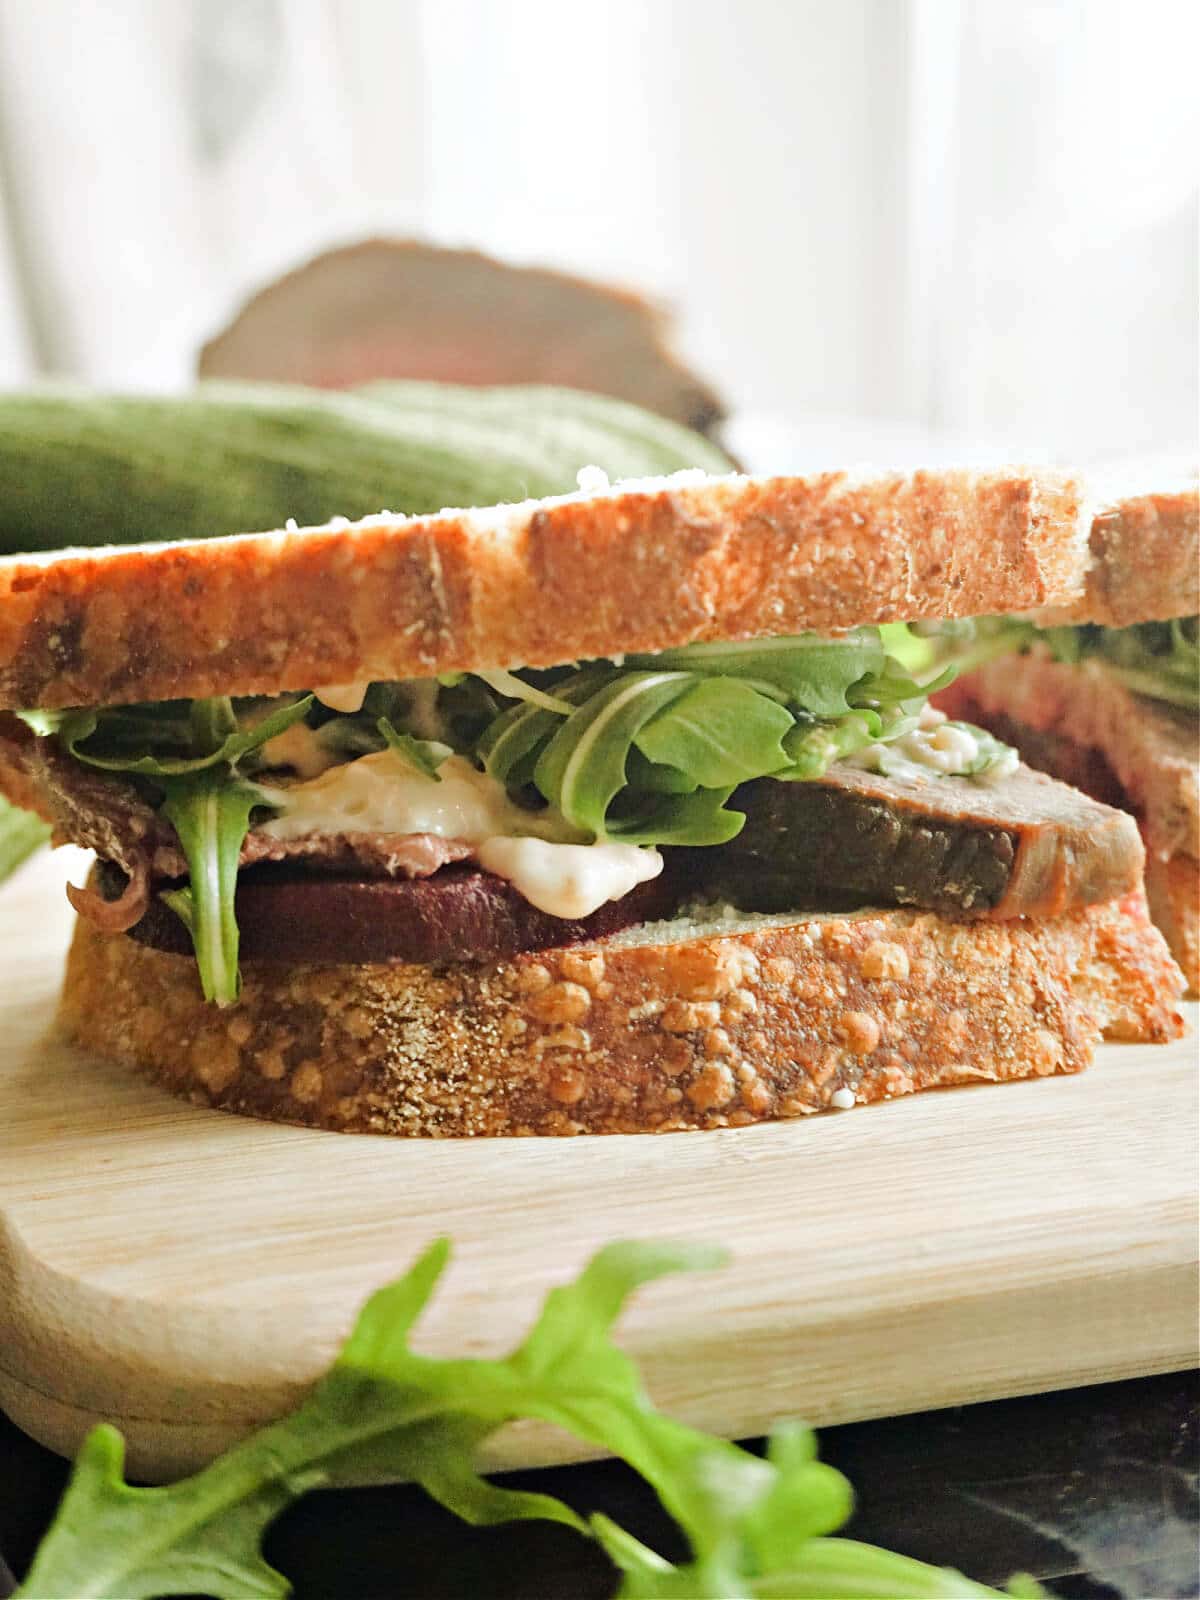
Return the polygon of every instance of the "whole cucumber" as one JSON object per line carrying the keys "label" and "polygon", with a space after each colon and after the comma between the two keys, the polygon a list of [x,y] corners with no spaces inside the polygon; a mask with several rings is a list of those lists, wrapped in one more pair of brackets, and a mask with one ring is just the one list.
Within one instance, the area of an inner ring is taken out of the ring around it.
{"label": "whole cucumber", "polygon": [[0,795],[0,882],[7,877],[36,849],[49,839],[51,830],[49,825],[40,818],[13,805]]}
{"label": "whole cucumber", "polygon": [[570,491],[580,467],[594,463],[614,478],[653,476],[687,467],[729,471],[729,460],[704,437],[626,403],[576,391],[539,388],[474,389],[425,383],[386,383],[349,394],[252,383],[209,383],[182,398],[110,395],[60,389],[0,395],[0,553],[213,536],[280,527],[291,517],[303,526],[343,515],[352,519],[385,509],[414,513],[503,502]]}

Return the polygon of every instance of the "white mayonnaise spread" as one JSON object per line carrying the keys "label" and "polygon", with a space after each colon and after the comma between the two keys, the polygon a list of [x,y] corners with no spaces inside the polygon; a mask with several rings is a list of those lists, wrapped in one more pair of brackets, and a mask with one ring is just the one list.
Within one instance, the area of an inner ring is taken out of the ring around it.
{"label": "white mayonnaise spread", "polygon": [[322,744],[316,732],[302,721],[293,724],[281,733],[266,741],[260,748],[259,756],[269,767],[292,767],[300,779],[313,780],[343,760],[343,756],[333,753]]}
{"label": "white mayonnaise spread", "polygon": [[503,786],[460,756],[449,756],[438,769],[439,783],[419,773],[389,750],[343,763],[305,781],[277,787],[258,785],[265,799],[280,812],[256,831],[282,841],[317,833],[431,834],[468,843],[483,868],[510,881],[529,902],[551,915],[572,919],[587,916],[608,901],[618,899],[663,871],[659,852],[619,843],[569,843],[570,831],[561,818],[536,814],[512,804]]}
{"label": "white mayonnaise spread", "polygon": [[619,843],[567,844],[526,837],[495,837],[482,842],[475,854],[484,869],[512,882],[526,900],[552,916],[575,919],[588,916],[606,902],[622,899],[637,885],[657,877],[663,869],[663,858],[657,850]]}
{"label": "white mayonnaise spread", "polygon": [[945,776],[971,776],[977,783],[992,784],[1011,775],[1020,763],[1017,752],[1006,747],[1002,754],[978,771],[971,771],[981,756],[980,741],[969,727],[948,721],[945,713],[927,705],[922,708],[919,727],[890,742],[872,744],[843,760],[846,766],[912,780],[923,780],[934,774]]}
{"label": "white mayonnaise spread", "polygon": [[512,804],[503,786],[460,756],[450,756],[438,769],[439,782],[423,775],[389,749],[340,764],[307,781],[274,788],[260,784],[263,795],[282,812],[258,830],[270,837],[289,839],[313,833],[334,834],[356,832],[399,834],[427,833],[475,844],[502,832],[539,831],[539,817]]}

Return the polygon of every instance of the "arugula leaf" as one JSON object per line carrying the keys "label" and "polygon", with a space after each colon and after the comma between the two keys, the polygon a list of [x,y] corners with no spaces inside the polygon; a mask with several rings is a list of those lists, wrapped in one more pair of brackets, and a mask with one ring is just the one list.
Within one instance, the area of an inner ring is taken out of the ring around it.
{"label": "arugula leaf", "polygon": [[516,792],[531,782],[574,828],[597,839],[612,837],[643,844],[716,845],[735,837],[745,819],[724,805],[735,785],[768,775],[789,781],[819,778],[832,761],[907,731],[926,696],[955,676],[951,666],[932,684],[921,683],[886,652],[878,628],[858,628],[835,640],[811,635],[729,644],[700,644],[650,655],[632,655],[619,664],[599,662],[552,683],[553,710],[538,702],[511,707],[485,729],[474,751],[489,774]]}
{"label": "arugula leaf", "polygon": [[406,733],[399,733],[387,718],[379,718],[377,724],[378,730],[385,740],[388,748],[422,775],[436,782],[442,781],[437,768],[453,753],[450,747],[437,741],[418,739]]}
{"label": "arugula leaf", "polygon": [[[254,808],[266,805],[261,792],[237,776],[234,764],[305,717],[314,702],[312,694],[274,710],[248,728],[241,729],[231,700],[225,696],[191,701],[184,717],[178,704],[69,712],[57,731],[60,742],[75,759],[103,770],[149,777],[161,794],[158,810],[173,824],[188,864],[190,885],[163,896],[191,933],[205,999],[225,1006],[235,1001],[240,991],[235,893],[238,861]],[[185,755],[148,754],[149,745],[183,748]],[[94,740],[100,748],[83,748]]]}
{"label": "arugula leaf", "polygon": [[[288,1594],[286,1581],[263,1561],[258,1549],[266,1527],[290,1501],[311,1488],[412,1479],[467,1521],[478,1524],[533,1517],[584,1527],[574,1512],[549,1496],[518,1493],[488,1484],[471,1464],[480,1441],[508,1420],[538,1416],[664,1476],[683,1436],[735,1462],[743,1453],[656,1415],[643,1393],[633,1364],[611,1341],[608,1331],[631,1291],[665,1272],[717,1265],[721,1252],[697,1245],[620,1244],[601,1251],[573,1284],[552,1291],[532,1332],[507,1360],[439,1360],[411,1353],[407,1336],[435,1287],[450,1254],[444,1239],[427,1250],[402,1279],[370,1297],[337,1361],[296,1413],[250,1437],[199,1473],[168,1488],[133,1489],[123,1482],[121,1437],[107,1425],[93,1430],[81,1451],[56,1518],[18,1594],[24,1597],[118,1597],[122,1600],[197,1592],[228,1600]],[[682,1511],[691,1515],[695,1494],[687,1484],[672,1492]]]}
{"label": "arugula leaf", "polygon": [[[185,747],[191,752],[183,757],[152,754],[130,755],[111,748],[136,729],[144,740],[141,749],[152,743],[160,746],[179,739],[179,718],[130,717],[129,712],[84,710],[69,712],[59,728],[59,740],[69,754],[82,763],[105,770],[160,778],[192,774],[232,764],[304,718],[314,701],[310,694],[267,715],[250,729],[240,729],[230,701],[225,697],[191,702]],[[108,753],[81,748],[93,739],[109,747]]]}
{"label": "arugula leaf", "polygon": [[931,679],[916,681],[894,658],[888,657],[879,671],[869,674],[856,685],[853,694],[854,709],[906,707],[914,711],[931,695],[948,686],[957,675],[957,668],[951,663]]}
{"label": "arugula leaf", "polygon": [[[471,675],[480,679],[502,696],[531,704],[560,715],[569,715],[572,709],[570,702],[554,696],[523,680],[512,672],[496,670],[486,671],[477,671]],[[456,686],[451,682],[447,687]]]}
{"label": "arugula leaf", "polygon": [[719,789],[697,789],[693,792],[675,795],[644,795],[636,797],[636,808],[609,813],[606,832],[610,838],[631,844],[708,846],[726,843],[741,833],[746,813],[725,809],[733,788]]}
{"label": "arugula leaf", "polygon": [[690,688],[695,680],[685,673],[665,672],[626,672],[591,696],[583,706],[561,724],[537,761],[532,779],[542,794],[574,825],[604,839],[608,806],[624,785],[627,754],[638,733],[657,713]]}
{"label": "arugula leaf", "polygon": [[1040,643],[1057,661],[1074,666],[1092,657],[1103,661],[1108,670],[1133,692],[1185,710],[1200,710],[1200,618],[1192,616],[1165,621],[1140,623],[1120,628],[1092,624],[1054,626],[1043,630],[1017,618],[989,617],[975,619],[968,635],[957,633],[939,641],[939,658],[950,659],[959,673],[967,673],[1004,654],[1023,652]]}
{"label": "arugula leaf", "polygon": [[769,691],[773,689],[790,703],[818,716],[836,717],[851,709],[850,690],[863,679],[881,673],[887,657],[876,628],[857,628],[834,640],[811,634],[739,642],[695,644],[649,656],[628,656],[626,664],[679,670],[711,676],[748,679]]}
{"label": "arugula leaf", "polygon": [[699,786],[717,788],[765,775],[790,765],[781,740],[795,726],[792,713],[741,679],[721,677],[701,680],[652,719],[636,736],[637,749],[653,763],[675,768]]}
{"label": "arugula leaf", "polygon": [[[252,1595],[284,1600],[288,1582],[264,1561],[259,1547],[268,1525],[292,1500],[312,1489],[411,1479],[466,1521],[478,1525],[521,1519],[555,1520],[596,1537],[624,1575],[620,1594],[628,1600],[740,1600],[744,1597],[906,1597],[997,1596],[959,1575],[852,1541],[828,1537],[849,1515],[852,1491],[840,1472],[818,1461],[812,1432],[793,1425],[775,1431],[765,1460],[654,1412],[631,1361],[611,1341],[611,1327],[632,1291],[666,1272],[716,1266],[723,1255],[707,1246],[626,1241],[601,1250],[573,1283],[551,1291],[529,1336],[503,1360],[442,1360],[413,1354],[407,1339],[446,1265],[450,1245],[443,1239],[431,1246],[402,1279],[372,1296],[333,1366],[298,1411],[243,1441],[202,1471],[169,1487],[132,1488],[123,1481],[123,1444],[117,1430],[101,1424],[85,1440],[55,1519],[17,1595],[29,1600],[65,1595],[132,1600],[196,1591],[227,1600]],[[600,1514],[585,1522],[554,1497],[508,1490],[481,1479],[472,1463],[480,1442],[505,1422],[538,1417],[628,1461],[649,1482],[690,1540],[693,1559],[677,1568]],[[1014,1580],[1010,1595],[1039,1596],[1042,1590],[1029,1580]]]}
{"label": "arugula leaf", "polygon": [[893,718],[887,725],[878,711],[864,709],[852,712],[836,721],[798,723],[783,743],[791,764],[787,769],[774,775],[786,781],[807,781],[821,777],[829,765],[887,737],[894,738],[916,726],[916,717]]}
{"label": "arugula leaf", "polygon": [[[687,1521],[682,1524],[692,1537],[693,1561],[674,1567],[605,1517],[593,1515],[590,1529],[624,1575],[618,1600],[868,1600],[958,1600],[996,1596],[997,1591],[970,1581],[957,1571],[936,1567],[856,1541],[828,1537],[849,1517],[853,1494],[843,1475],[817,1460],[815,1435],[802,1425],[786,1424],[772,1432],[761,1476],[741,1481],[742,1494],[722,1492],[725,1481],[718,1465],[695,1456],[675,1465],[678,1472],[702,1473],[717,1490],[704,1510],[705,1541],[700,1543]],[[1014,1596],[1039,1597],[1046,1592],[1030,1579],[1017,1578],[1007,1592]]]}
{"label": "arugula leaf", "polygon": [[[563,718],[553,711],[526,702],[510,707],[488,726],[478,741],[475,753],[489,775],[514,791],[532,782],[538,755],[563,724]],[[617,668],[596,663],[554,684],[555,698],[573,707],[581,707],[594,693],[618,678]]]}
{"label": "arugula leaf", "polygon": [[[175,828],[188,863],[190,882],[190,916],[181,917],[191,933],[205,999],[224,1006],[236,1000],[240,991],[238,964],[239,936],[234,904],[238,861],[253,809],[265,803],[256,787],[233,778],[222,769],[205,769],[161,780],[165,795],[160,809]],[[182,915],[179,904],[167,902]]]}
{"label": "arugula leaf", "polygon": [[[1200,619],[1191,617],[1139,624],[1124,628],[1083,628],[1075,630],[1080,654],[1100,654],[1109,668],[1130,690],[1185,709],[1200,710]],[[1049,630],[1051,648],[1061,652],[1062,645],[1056,636],[1068,630]]]}

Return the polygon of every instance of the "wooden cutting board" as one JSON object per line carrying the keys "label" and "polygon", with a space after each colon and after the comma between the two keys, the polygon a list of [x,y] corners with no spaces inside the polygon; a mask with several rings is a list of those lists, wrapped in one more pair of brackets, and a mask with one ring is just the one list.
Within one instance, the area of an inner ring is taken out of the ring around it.
{"label": "wooden cutting board", "polygon": [[[733,1254],[724,1270],[664,1280],[642,1292],[621,1325],[658,1404],[683,1419],[727,1436],[751,1436],[785,1414],[827,1423],[1178,1368],[1196,1361],[1196,1035],[1170,1047],[1107,1047],[1084,1076],[954,1090],[810,1120],[719,1132],[568,1140],[412,1141],[315,1133],[198,1110],[54,1040],[52,1022],[67,927],[62,861],[41,857],[0,890],[0,1405],[44,1444],[69,1453],[96,1419],[111,1418],[128,1434],[132,1472],[154,1479],[184,1472],[293,1403],[331,1358],[367,1293],[402,1271],[435,1234],[453,1236],[456,1258],[417,1335],[419,1349],[455,1356],[497,1354],[517,1341],[547,1289],[573,1273],[599,1244],[623,1236],[721,1240]],[[500,1434],[486,1457],[491,1467],[566,1461],[584,1453],[562,1436],[534,1425]]]}

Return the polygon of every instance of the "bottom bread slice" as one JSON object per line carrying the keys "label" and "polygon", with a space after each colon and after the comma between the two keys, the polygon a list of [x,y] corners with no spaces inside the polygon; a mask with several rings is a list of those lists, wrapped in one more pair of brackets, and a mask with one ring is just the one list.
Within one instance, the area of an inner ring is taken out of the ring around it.
{"label": "bottom bread slice", "polygon": [[77,922],[60,1015],[75,1042],[143,1071],[196,1102],[245,1114],[336,1130],[436,1136],[661,1132],[738,1125],[882,1100],[934,1087],[1080,1071],[1099,1037],[1162,1041],[1180,1034],[1180,976],[1138,895],[1041,922],[959,923],[924,912],[881,910],[839,915],[721,916],[647,924],[595,943],[543,951],[495,965],[245,965],[242,999],[224,1011],[204,1004],[193,962]]}

